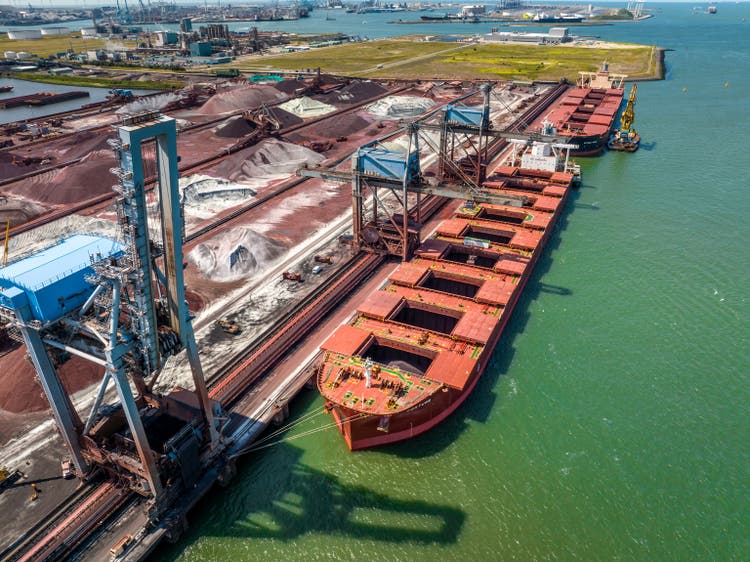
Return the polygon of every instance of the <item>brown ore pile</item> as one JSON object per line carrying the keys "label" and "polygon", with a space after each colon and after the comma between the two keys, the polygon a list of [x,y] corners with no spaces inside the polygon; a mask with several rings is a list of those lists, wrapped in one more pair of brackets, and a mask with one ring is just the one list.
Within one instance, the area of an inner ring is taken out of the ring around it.
{"label": "brown ore pile", "polygon": [[[48,403],[39,384],[36,380],[36,372],[27,355],[25,346],[20,345],[3,357],[3,367],[0,371],[0,409],[14,413],[27,413],[45,410],[49,407]],[[57,368],[64,385],[68,392],[73,393],[88,387],[102,378],[104,371],[102,367],[78,357],[74,356]]]}
{"label": "brown ore pile", "polygon": [[205,114],[215,114],[230,113],[255,107],[259,107],[264,104],[273,104],[285,101],[289,97],[272,86],[260,85],[247,85],[233,88],[227,91],[218,93],[211,97],[204,105],[199,108],[198,113]]}

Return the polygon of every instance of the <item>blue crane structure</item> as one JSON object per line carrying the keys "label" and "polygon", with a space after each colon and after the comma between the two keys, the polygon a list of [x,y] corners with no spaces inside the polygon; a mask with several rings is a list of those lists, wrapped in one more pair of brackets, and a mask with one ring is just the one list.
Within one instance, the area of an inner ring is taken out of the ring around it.
{"label": "blue crane structure", "polygon": [[[491,155],[492,139],[502,138],[527,144],[537,142],[568,149],[576,147],[560,142],[568,140],[552,131],[541,133],[527,133],[494,129],[490,117],[490,101],[493,85],[485,84],[481,88],[459,97],[439,110],[405,123],[401,131],[409,135],[406,150],[388,144],[385,138],[374,140],[360,147],[352,156],[351,171],[310,166],[299,170],[297,175],[349,182],[352,186],[353,244],[357,250],[400,256],[405,262],[420,244],[421,198],[429,195],[523,207],[526,198],[483,188],[487,165]],[[438,157],[437,177],[427,177],[421,173],[421,147],[429,149]],[[464,103],[468,98],[481,94],[482,105],[470,106]],[[439,132],[439,139],[436,143],[425,131]],[[384,201],[388,193],[395,204]],[[413,205],[408,204],[411,193]]]}
{"label": "blue crane structure", "polygon": [[[183,218],[179,199],[175,120],[151,113],[123,119],[114,148],[119,160],[117,213],[120,235],[116,241],[102,236],[74,235],[56,245],[0,269],[0,314],[15,326],[25,342],[56,421],[79,476],[89,474],[95,466],[102,466],[143,496],[151,497],[156,508],[170,504],[181,490],[194,488],[207,464],[221,465],[222,444],[217,420],[222,416],[220,405],[209,398],[187,306],[183,275]],[[75,354],[104,368],[104,374],[88,416],[82,419],[60,379],[55,366]],[[194,391],[176,389],[164,396],[153,389],[166,360],[184,349],[192,372]],[[148,212],[144,172],[144,144],[153,142],[156,150],[158,212]],[[116,399],[106,390],[114,382]]]}

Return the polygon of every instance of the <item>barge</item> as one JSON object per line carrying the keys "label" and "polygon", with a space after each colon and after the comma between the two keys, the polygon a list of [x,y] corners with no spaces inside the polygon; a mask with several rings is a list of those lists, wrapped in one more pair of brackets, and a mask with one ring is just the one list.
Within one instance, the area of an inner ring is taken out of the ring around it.
{"label": "barge", "polygon": [[640,142],[640,136],[633,127],[635,117],[634,108],[637,95],[637,85],[633,84],[631,90],[626,106],[620,117],[620,128],[615,130],[608,141],[608,148],[612,150],[630,152],[634,152],[639,148]]}
{"label": "barge", "polygon": [[388,444],[414,437],[436,426],[464,402],[480,379],[563,208],[573,183],[572,174],[500,165],[484,186],[522,202],[520,206],[466,203],[456,208],[452,217],[439,225],[434,236],[417,248],[414,259],[399,266],[382,289],[375,292],[359,306],[354,319],[341,326],[320,346],[324,353],[316,375],[318,389],[351,451]]}
{"label": "barge", "polygon": [[43,106],[91,96],[88,91],[73,91],[60,93],[50,92],[43,92],[4,99],[0,100],[0,109],[6,109],[23,106]]}

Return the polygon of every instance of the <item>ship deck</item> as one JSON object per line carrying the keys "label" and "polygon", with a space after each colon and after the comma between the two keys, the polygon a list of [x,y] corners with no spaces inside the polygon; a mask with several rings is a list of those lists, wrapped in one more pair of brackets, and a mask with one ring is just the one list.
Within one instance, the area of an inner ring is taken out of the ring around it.
{"label": "ship deck", "polygon": [[531,124],[528,130],[535,131],[541,130],[543,121],[549,121],[559,134],[572,134],[576,136],[608,136],[620,107],[624,93],[623,88],[605,88],[573,87],[560,97],[549,110],[545,112]]}
{"label": "ship deck", "polygon": [[532,260],[543,245],[545,235],[554,221],[572,181],[569,174],[502,166],[495,169],[485,186],[513,196],[519,205],[465,204],[457,206],[452,215],[438,226],[434,235],[422,244],[411,261],[403,263],[390,275],[387,283],[358,306],[357,313],[349,323],[340,326],[321,347],[326,352],[318,373],[318,389],[329,402],[362,415],[388,416],[416,407],[437,392],[464,391],[491,351],[520,291]]}

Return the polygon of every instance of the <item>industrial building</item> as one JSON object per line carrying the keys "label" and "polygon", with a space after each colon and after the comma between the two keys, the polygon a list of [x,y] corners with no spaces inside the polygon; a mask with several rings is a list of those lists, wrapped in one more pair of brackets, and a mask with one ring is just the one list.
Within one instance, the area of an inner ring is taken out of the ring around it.
{"label": "industrial building", "polygon": [[7,35],[9,40],[18,40],[41,39],[42,37],[42,31],[39,29],[17,29],[8,31],[7,30]]}
{"label": "industrial building", "polygon": [[565,27],[551,27],[548,33],[520,32],[502,32],[494,31],[488,34],[480,36],[480,40],[484,42],[515,42],[544,44],[556,44],[568,42],[572,40],[573,36],[569,35],[569,30]]}

